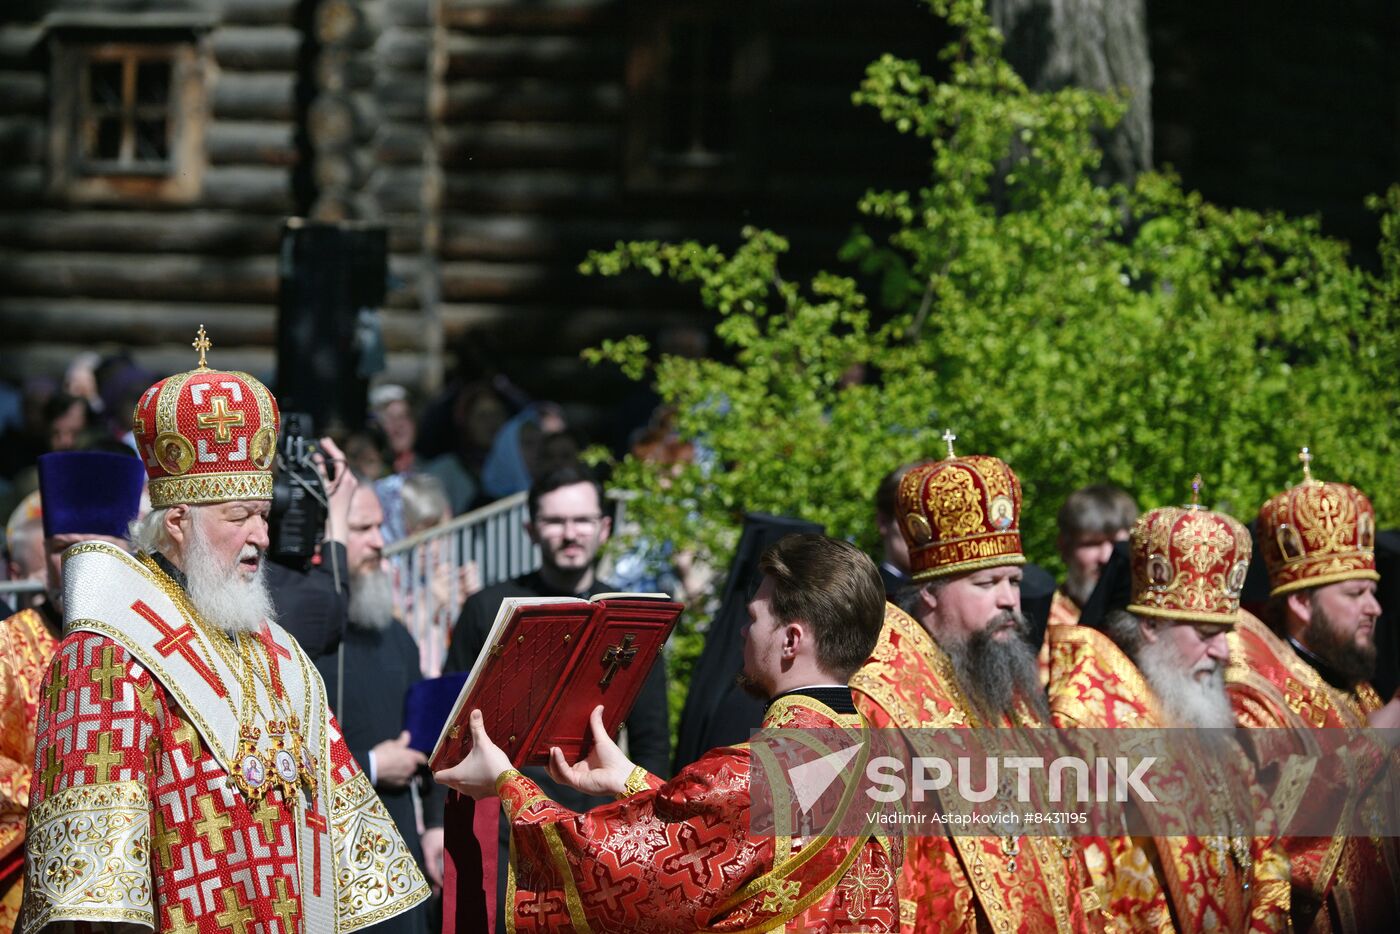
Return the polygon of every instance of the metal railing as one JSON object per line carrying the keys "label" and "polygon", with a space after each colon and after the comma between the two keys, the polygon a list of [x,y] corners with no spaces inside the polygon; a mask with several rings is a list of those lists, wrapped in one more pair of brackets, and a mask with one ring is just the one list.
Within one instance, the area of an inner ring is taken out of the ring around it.
{"label": "metal railing", "polygon": [[467,596],[480,589],[534,570],[540,564],[539,552],[524,528],[528,515],[526,495],[523,491],[389,545],[384,552],[393,569],[396,610],[418,645],[423,673],[431,678],[441,671],[451,630]]}

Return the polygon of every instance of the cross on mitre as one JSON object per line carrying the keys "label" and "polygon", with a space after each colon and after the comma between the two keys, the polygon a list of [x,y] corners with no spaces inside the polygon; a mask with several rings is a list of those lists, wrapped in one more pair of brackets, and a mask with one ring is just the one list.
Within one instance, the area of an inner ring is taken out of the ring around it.
{"label": "cross on mitre", "polygon": [[212,347],[212,343],[207,337],[204,325],[201,324],[198,331],[196,340],[191,345],[199,354],[198,368],[203,369],[207,368],[206,357],[207,351]]}

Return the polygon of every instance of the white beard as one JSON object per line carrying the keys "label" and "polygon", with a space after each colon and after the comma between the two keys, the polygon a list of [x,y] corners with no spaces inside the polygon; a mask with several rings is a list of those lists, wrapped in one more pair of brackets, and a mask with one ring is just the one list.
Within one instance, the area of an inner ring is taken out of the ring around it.
{"label": "white beard", "polygon": [[[263,557],[253,545],[247,545],[231,565],[221,565],[218,556],[212,551],[200,527],[201,520],[197,518],[192,523],[184,558],[187,594],[196,611],[206,623],[232,634],[242,632],[257,633],[265,622],[275,622],[276,615],[264,574]],[[246,580],[238,566],[238,561],[251,556],[259,557],[258,570],[252,578]]]}
{"label": "white beard", "polygon": [[[1203,680],[1197,680],[1193,673],[1181,670],[1180,661],[1170,654],[1162,640],[1144,645],[1138,653],[1137,663],[1156,695],[1165,713],[1174,721],[1173,725],[1209,729],[1232,729],[1235,725],[1233,711],[1224,687],[1224,668],[1216,662],[1210,675]],[[1213,660],[1204,659],[1202,665]]]}
{"label": "white beard", "polygon": [[349,623],[362,630],[377,631],[385,629],[394,621],[393,592],[389,574],[383,570],[376,569],[355,574],[351,580],[348,614]]}

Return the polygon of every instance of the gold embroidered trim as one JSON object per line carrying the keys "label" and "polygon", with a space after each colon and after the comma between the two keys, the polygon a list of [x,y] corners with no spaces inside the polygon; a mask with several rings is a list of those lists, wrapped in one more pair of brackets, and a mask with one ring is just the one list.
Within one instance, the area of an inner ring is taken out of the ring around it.
{"label": "gold embroidered trim", "polygon": [[499,775],[495,781],[495,788],[498,796],[501,796],[501,792],[506,783],[523,774],[514,768],[506,770]]}
{"label": "gold embroidered trim", "polygon": [[623,790],[617,798],[624,799],[645,791],[649,790],[648,772],[643,766],[635,766],[626,779]]}
{"label": "gold embroidered trim", "polygon": [[150,479],[149,490],[152,507],[157,509],[182,504],[211,504],[237,500],[271,500],[273,483],[271,473],[264,471],[251,470],[244,472],[210,473]]}
{"label": "gold embroidered trim", "polygon": [[27,840],[28,866],[19,931],[35,932],[56,921],[72,920],[134,923],[157,928],[150,865],[150,797],[143,782],[129,781],[72,786],[40,802],[30,812]]}
{"label": "gold embroidered trim", "polygon": [[[591,930],[579,897],[571,867],[555,824],[541,824],[540,829],[564,884],[566,906],[575,931],[581,934],[591,934]],[[513,904],[510,908],[513,914]]]}
{"label": "gold embroidered trim", "polygon": [[335,790],[330,817],[331,843],[333,847],[337,930],[345,934],[378,922],[411,908],[428,897],[430,888],[384,807],[362,771]]}

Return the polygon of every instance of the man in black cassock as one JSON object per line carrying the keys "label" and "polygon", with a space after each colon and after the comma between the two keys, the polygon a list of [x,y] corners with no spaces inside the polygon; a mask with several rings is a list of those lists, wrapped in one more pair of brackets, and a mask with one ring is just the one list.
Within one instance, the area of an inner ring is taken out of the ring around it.
{"label": "man in black cassock", "polygon": [[[350,576],[349,621],[338,652],[315,660],[349,749],[368,776],[413,855],[435,887],[442,884],[444,790],[433,782],[425,767],[427,757],[408,745],[410,737],[404,730],[404,697],[411,686],[422,680],[418,647],[406,628],[394,617],[391,579],[383,564],[382,509],[372,484],[360,484],[350,501],[345,546]],[[426,902],[367,929],[386,934],[426,934],[437,925],[430,925],[431,902]],[[415,797],[421,801],[424,830],[420,836]]]}

